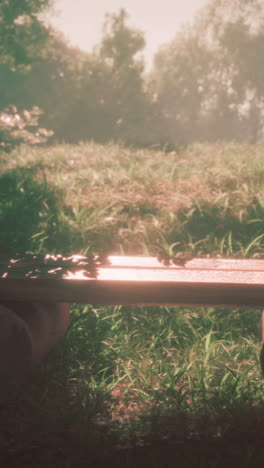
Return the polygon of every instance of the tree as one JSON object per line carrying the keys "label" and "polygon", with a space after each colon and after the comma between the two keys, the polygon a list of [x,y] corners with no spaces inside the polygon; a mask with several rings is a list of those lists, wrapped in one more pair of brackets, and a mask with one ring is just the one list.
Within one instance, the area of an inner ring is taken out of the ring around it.
{"label": "tree", "polygon": [[168,142],[180,144],[184,144],[191,139],[195,139],[197,135],[197,125],[200,115],[202,103],[206,92],[205,77],[206,70],[209,70],[211,57],[203,38],[198,38],[191,28],[187,28],[177,35],[176,40],[169,44],[162,47],[155,57],[153,70],[151,74],[151,85],[152,91],[156,96],[157,105],[159,106],[161,117],[166,124]]}
{"label": "tree", "polygon": [[[60,98],[57,107],[58,115],[55,132],[58,139],[66,141],[75,142],[83,141],[91,139],[102,142],[113,138],[113,125],[109,102],[111,99],[111,91],[109,83],[109,71],[108,66],[101,61],[96,54],[77,54],[71,63],[71,71],[66,69],[63,73],[63,78],[59,76],[57,82],[60,89]],[[55,93],[58,100],[58,95]]]}
{"label": "tree", "polygon": [[117,14],[107,14],[103,29],[102,40],[93,53],[83,57],[81,67],[77,78],[78,83],[73,104],[67,113],[63,126],[61,136],[64,134],[73,141],[92,139],[102,142],[113,139],[136,143],[146,142],[148,138],[149,124],[149,117],[153,115],[150,109],[151,104],[145,86],[143,75],[144,65],[138,54],[144,46],[144,39],[142,33],[128,26],[127,22],[128,16],[125,10],[120,10]]}
{"label": "tree", "polygon": [[225,0],[212,0],[202,12],[197,22],[198,30],[206,31],[211,45],[215,52],[215,56],[218,60],[218,67],[214,64],[219,73],[221,67],[225,76],[225,83],[230,103],[229,107],[236,111],[238,119],[240,123],[239,130],[249,141],[255,142],[263,136],[264,86],[264,5],[262,0],[232,0],[232,2]]}
{"label": "tree", "polygon": [[162,48],[156,58],[152,80],[159,104],[170,131],[171,138],[182,139],[188,142],[194,139],[237,139],[251,141],[256,141],[263,133],[264,95],[264,67],[262,58],[264,47],[264,6],[262,0],[212,0],[197,17],[192,25],[181,32],[171,44]]}
{"label": "tree", "polygon": [[148,97],[144,89],[144,81],[143,77],[144,67],[144,62],[138,55],[145,46],[145,41],[142,32],[132,28],[127,25],[128,14],[123,8],[116,14],[107,14],[103,29],[103,35],[99,50],[99,55],[103,63],[107,65],[108,69],[108,96],[104,107],[108,109],[108,114],[111,115],[112,133],[113,137],[135,142],[144,139],[142,131],[146,123],[148,111]]}
{"label": "tree", "polygon": [[[78,49],[69,46],[62,35],[49,27],[49,35],[42,50],[41,55],[31,66],[29,71],[24,77],[23,87],[24,91],[20,99],[20,103],[23,97],[23,107],[28,103],[39,106],[43,111],[41,120],[41,124],[52,129],[57,137],[65,140],[72,134],[72,130],[64,128],[67,120],[68,122],[68,116],[74,106],[77,99],[82,76],[83,64],[86,59],[86,54]],[[71,125],[74,127],[74,120]],[[71,131],[67,135],[67,130]]]}

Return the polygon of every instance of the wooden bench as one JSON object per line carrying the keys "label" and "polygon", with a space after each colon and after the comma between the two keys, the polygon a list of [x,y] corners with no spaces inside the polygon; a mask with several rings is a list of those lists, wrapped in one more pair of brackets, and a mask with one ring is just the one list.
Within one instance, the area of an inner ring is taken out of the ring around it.
{"label": "wooden bench", "polygon": [[[162,261],[152,257],[120,256],[111,256],[104,258],[75,256],[67,257],[51,255],[42,256],[26,254],[28,255],[0,259],[0,295],[1,301],[21,301],[68,302],[96,304],[141,305],[147,306],[156,305],[211,306],[231,306],[264,308],[264,260],[258,259],[226,259],[194,258],[188,261],[172,259]],[[262,332],[262,357],[264,352],[264,332]],[[264,331],[264,314],[262,314],[262,322]]]}

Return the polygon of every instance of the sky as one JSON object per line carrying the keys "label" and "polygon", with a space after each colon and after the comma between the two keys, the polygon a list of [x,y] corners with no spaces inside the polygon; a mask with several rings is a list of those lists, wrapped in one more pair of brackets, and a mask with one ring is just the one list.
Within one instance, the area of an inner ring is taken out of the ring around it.
{"label": "sky", "polygon": [[166,43],[174,39],[177,33],[183,25],[191,21],[194,17],[198,10],[207,4],[209,0],[94,0],[54,0],[55,13],[48,16],[48,20],[59,30],[63,32],[66,38],[72,45],[77,46],[86,51],[91,51],[95,45],[100,42],[105,13],[119,12],[120,8],[125,8],[129,15],[129,25],[143,31],[145,35],[146,45],[144,53],[147,66],[151,66],[153,56],[162,44]]}

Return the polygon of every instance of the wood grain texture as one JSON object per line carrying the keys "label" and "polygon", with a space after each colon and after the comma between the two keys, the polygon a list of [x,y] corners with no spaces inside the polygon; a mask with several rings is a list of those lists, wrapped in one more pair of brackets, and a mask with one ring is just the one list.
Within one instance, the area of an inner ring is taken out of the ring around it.
{"label": "wood grain texture", "polygon": [[0,259],[0,300],[17,300],[69,302],[101,304],[174,305],[208,305],[260,307],[264,307],[264,260],[244,259],[193,259],[180,266],[173,262],[167,265],[155,258],[145,257],[110,256],[101,261],[95,258],[51,256],[28,256],[11,259]]}

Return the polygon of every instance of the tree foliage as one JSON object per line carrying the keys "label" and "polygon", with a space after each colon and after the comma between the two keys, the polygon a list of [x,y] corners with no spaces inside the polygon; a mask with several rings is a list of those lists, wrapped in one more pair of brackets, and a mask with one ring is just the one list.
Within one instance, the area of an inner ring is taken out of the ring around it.
{"label": "tree foliage", "polygon": [[0,7],[0,51],[1,63],[7,63],[10,67],[23,66],[28,64],[40,53],[40,49],[47,36],[47,31],[38,18],[38,14],[51,5],[51,0],[1,0]]}
{"label": "tree foliage", "polygon": [[[48,36],[48,32],[46,28],[39,20],[37,15],[51,4],[51,0],[1,0],[0,7],[0,86],[5,92],[1,94],[0,101],[0,148],[5,151],[9,151],[17,144],[24,142],[32,144],[43,143],[53,133],[44,129],[38,128],[38,119],[41,113],[40,109],[35,106],[29,110],[16,107],[23,98],[23,76],[27,71],[32,63],[40,57],[41,49]],[[28,109],[28,103],[24,106]]]}
{"label": "tree foliage", "polygon": [[191,30],[187,29],[180,33],[176,40],[170,44],[162,48],[155,58],[154,66],[154,70],[152,74],[151,84],[153,91],[157,97],[157,102],[163,118],[166,122],[168,138],[171,142],[184,143],[191,137],[195,138],[196,127],[200,116],[202,101],[207,91],[204,80],[204,71],[210,67],[210,53],[206,48],[203,40],[199,39]]}
{"label": "tree foliage", "polygon": [[263,134],[264,64],[263,58],[264,50],[264,3],[260,0],[212,0],[197,17],[193,25],[181,32],[172,44],[162,48],[156,57],[152,81],[160,105],[170,130],[170,137],[173,141],[201,139],[211,140],[220,139],[235,139],[257,141]]}
{"label": "tree foliage", "polygon": [[24,109],[40,108],[42,112],[39,116],[41,126],[53,130],[55,140],[74,142],[92,139],[99,141],[116,140],[136,144],[186,144],[195,140],[244,140],[254,142],[264,137],[264,0],[210,0],[191,25],[184,28],[171,43],[164,45],[156,55],[152,72],[146,76],[142,54],[145,44],[144,33],[130,26],[127,12],[122,9],[106,16],[102,31],[102,38],[97,47],[89,54],[70,46],[62,35],[39,20],[39,13],[51,5],[52,0],[1,0],[0,5],[0,86],[5,92],[0,95],[0,108],[6,117],[2,120],[1,134],[4,142],[9,140],[17,129],[6,126],[7,109],[16,109],[15,114],[20,116],[20,120],[10,114],[11,121],[21,127],[25,119]]}
{"label": "tree foliage", "polygon": [[[117,14],[107,14],[103,29],[102,40],[93,53],[85,54],[65,46],[63,39],[58,39],[51,46],[53,52],[48,54],[46,60],[52,60],[53,73],[60,62],[63,62],[61,70],[56,72],[59,89],[56,88],[55,82],[49,84],[54,93],[52,99],[55,99],[60,116],[57,120],[57,126],[54,118],[52,125],[58,138],[74,142],[82,140],[93,139],[103,142],[112,139],[140,143],[147,141],[147,132],[150,127],[148,118],[152,115],[150,101],[144,86],[144,65],[142,60],[138,55],[144,46],[144,39],[142,33],[132,28],[127,24],[128,16],[124,10],[120,10]],[[43,62],[44,70],[47,64]],[[53,56],[58,58],[53,60]]]}
{"label": "tree foliage", "polygon": [[112,137],[119,138],[128,141],[135,141],[144,139],[142,132],[142,126],[147,118],[148,108],[148,99],[144,89],[144,81],[143,77],[144,67],[144,63],[139,54],[145,46],[145,40],[142,32],[132,28],[127,24],[128,16],[127,12],[123,8],[116,14],[108,14],[104,23],[102,39],[99,49],[99,58],[107,68],[108,82],[108,96],[110,96],[110,102],[108,98],[109,114],[112,114]]}
{"label": "tree foliage", "polygon": [[[212,0],[208,7],[201,16],[199,27],[206,30],[214,49],[216,58],[222,58],[218,62],[218,71],[221,65],[225,75],[226,94],[230,100],[229,108],[235,110],[237,118],[240,122],[239,130],[251,141],[257,141],[261,136],[263,127],[264,81],[264,5],[262,0],[234,0],[230,3],[225,0]],[[217,69],[217,63],[214,68]]]}

